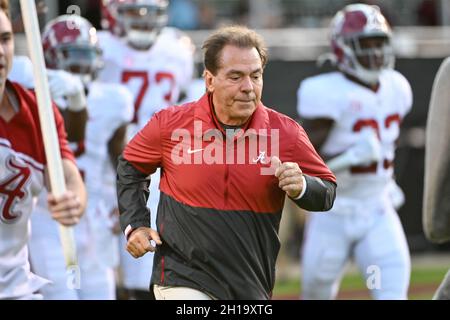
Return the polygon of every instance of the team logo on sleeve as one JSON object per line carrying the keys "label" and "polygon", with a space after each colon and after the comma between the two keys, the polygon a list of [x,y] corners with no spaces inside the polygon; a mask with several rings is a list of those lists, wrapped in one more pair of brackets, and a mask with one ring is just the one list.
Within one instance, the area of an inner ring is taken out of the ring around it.
{"label": "team logo on sleeve", "polygon": [[22,212],[16,209],[17,204],[26,197],[27,193],[26,188],[30,180],[31,172],[30,168],[24,164],[17,163],[12,156],[11,157],[6,158],[6,176],[0,178],[0,220],[5,223],[11,224],[18,220],[21,216]]}

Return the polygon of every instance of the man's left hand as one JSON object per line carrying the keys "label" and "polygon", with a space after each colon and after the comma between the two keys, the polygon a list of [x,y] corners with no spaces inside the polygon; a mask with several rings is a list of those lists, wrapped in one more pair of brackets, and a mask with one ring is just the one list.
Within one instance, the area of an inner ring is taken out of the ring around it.
{"label": "man's left hand", "polygon": [[83,208],[80,201],[79,197],[71,191],[67,190],[61,197],[57,198],[51,194],[48,195],[48,207],[53,219],[57,221],[61,224],[65,226],[70,226],[74,225],[78,223],[83,213]]}
{"label": "man's left hand", "polygon": [[292,162],[288,162],[282,163],[279,158],[274,156],[271,161],[273,169],[275,167],[275,175],[279,180],[279,186],[282,190],[286,192],[288,196],[294,199],[298,197],[301,193],[304,187],[303,185],[302,172],[297,163]]}

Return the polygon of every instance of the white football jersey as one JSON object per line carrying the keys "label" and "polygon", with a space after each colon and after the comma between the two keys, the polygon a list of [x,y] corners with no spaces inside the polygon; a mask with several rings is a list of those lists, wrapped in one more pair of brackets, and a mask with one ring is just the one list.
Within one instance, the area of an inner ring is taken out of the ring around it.
{"label": "white football jersey", "polygon": [[202,78],[195,78],[197,79],[192,79],[185,91],[185,96],[183,100],[178,103],[181,105],[189,102],[196,101],[202,97],[206,92],[206,87],[205,80]]}
{"label": "white football jersey", "polygon": [[133,96],[126,87],[121,84],[93,82],[89,88],[89,93],[87,99],[87,105],[89,118],[87,123],[84,149],[78,150],[82,153],[77,158],[77,165],[83,175],[88,195],[88,206],[86,212],[86,216],[91,234],[86,236],[90,239],[94,238],[93,244],[97,246],[97,259],[107,265],[114,264],[111,260],[118,260],[118,254],[111,231],[112,218],[110,217],[109,202],[116,199],[108,199],[109,194],[105,190],[104,186],[110,179],[105,175],[104,166],[110,161],[108,149],[108,143],[118,128],[129,123],[133,116]]}
{"label": "white football jersey", "polygon": [[28,261],[28,251],[26,245],[29,234],[29,219],[34,202],[34,198],[39,194],[43,187],[43,177],[44,165],[38,162],[29,156],[14,150],[7,139],[0,138],[0,299],[11,299],[23,297],[32,294],[48,282],[48,281],[31,273]]}
{"label": "white football jersey", "polygon": [[[14,56],[12,67],[10,72],[8,75],[8,79],[13,82],[16,82],[20,84],[24,87],[28,89],[34,89],[35,87],[34,79],[33,68],[32,62],[28,56]],[[64,97],[60,97],[56,99],[52,97],[53,102],[55,102],[59,109],[59,110],[63,110],[67,109],[67,102]]]}
{"label": "white football jersey", "polygon": [[14,56],[12,67],[10,72],[8,75],[8,79],[13,82],[17,82],[29,89],[34,88],[34,82],[32,62],[28,56]]}
{"label": "white football jersey", "polygon": [[[105,274],[109,267],[117,264],[119,257],[117,236],[113,235],[111,229],[112,221],[106,204],[109,199],[105,199],[104,190],[104,181],[106,177],[103,173],[104,164],[109,161],[108,142],[119,127],[130,122],[133,114],[133,97],[125,86],[118,84],[107,84],[94,81],[89,87],[89,93],[87,97],[87,109],[89,118],[86,124],[85,140],[77,144],[73,143],[71,147],[77,157],[76,162],[84,180],[88,197],[86,211],[79,223],[75,227],[75,234],[77,253],[82,271],[81,278],[82,287],[80,291],[74,292],[65,287],[65,270],[60,268],[63,264],[63,257],[59,242],[54,240],[57,235],[57,223],[49,219],[49,215],[46,201],[47,195],[45,191],[40,194],[37,205],[31,217],[33,232],[30,240],[31,258],[37,273],[44,275],[55,281],[55,286],[42,291],[45,299],[76,299],[88,297],[92,299],[105,299],[110,296],[104,294],[105,288],[91,289],[94,284],[102,283],[107,275],[103,276],[96,273]],[[54,248],[50,250],[48,243],[52,244]],[[83,280],[90,283],[83,285]]]}
{"label": "white football jersey", "polygon": [[393,176],[393,164],[395,152],[395,143],[399,136],[401,121],[410,110],[412,105],[412,92],[408,81],[398,72],[394,70],[386,70],[380,74],[380,86],[377,93],[346,78],[341,72],[333,72],[308,78],[302,82],[298,91],[298,104],[297,109],[300,119],[326,118],[334,120],[334,125],[320,152],[324,155],[332,157],[345,151],[357,141],[361,131],[367,129],[374,130],[380,140],[383,161],[366,166],[357,166],[336,173],[338,185],[336,201],[357,200],[366,201],[373,200],[378,201],[386,192],[386,188]]}
{"label": "white football jersey", "polygon": [[87,99],[87,105],[89,118],[87,122],[85,139],[84,150],[80,150],[81,154],[77,159],[77,164],[80,170],[83,172],[88,194],[90,199],[95,196],[102,197],[103,175],[103,170],[104,162],[109,160],[108,143],[118,128],[130,122],[133,115],[133,98],[131,94],[125,86],[119,84],[109,83],[103,83],[95,81],[89,88],[89,93]]}
{"label": "white football jersey", "polygon": [[[166,107],[176,104],[179,99],[180,94],[191,82],[194,70],[194,61],[193,56],[194,48],[189,38],[174,28],[164,28],[161,32],[156,41],[149,50],[143,51],[134,49],[127,44],[125,39],[118,38],[107,32],[98,32],[99,43],[102,49],[105,65],[98,78],[104,82],[122,83],[127,86],[134,96],[134,114],[132,123],[128,129],[128,139],[132,138],[151,118],[153,114]],[[151,270],[153,258],[151,253],[136,261],[126,252],[124,259],[130,263],[122,262],[124,271],[123,279],[125,287],[147,290],[151,273],[144,270]],[[150,188],[150,197],[147,204],[153,212],[151,216],[152,226],[156,215],[156,209],[159,199],[159,169],[152,177]],[[104,185],[108,190],[112,190],[111,184]]]}
{"label": "white football jersey", "polygon": [[[109,162],[108,143],[117,129],[121,126],[129,123],[133,116],[133,96],[125,86],[113,83],[104,83],[96,81],[89,86],[89,93],[87,97],[87,102],[88,120],[86,124],[85,140],[78,144],[70,143],[71,148],[76,156],[77,166],[82,173],[89,197],[89,203],[93,203],[102,198],[103,174],[105,160]],[[46,206],[46,196],[39,196],[39,206]]]}
{"label": "white football jersey", "polygon": [[189,38],[172,28],[164,28],[154,44],[149,50],[143,51],[133,49],[126,43],[126,39],[118,38],[107,32],[99,32],[98,36],[105,64],[99,75],[99,80],[105,82],[121,83],[127,86],[134,96],[135,111],[133,122],[136,126],[131,133],[131,137],[141,128],[145,125],[154,113],[177,102],[182,89],[188,85],[193,75],[193,48]]}
{"label": "white football jersey", "polygon": [[[20,110],[9,121],[5,121],[0,117],[0,298],[10,298],[14,299],[31,298],[41,287],[45,285],[48,281],[34,275],[30,271],[28,256],[27,243],[30,231],[29,219],[36,198],[41,192],[44,187],[45,150],[39,123],[39,117],[35,94],[16,84],[11,83],[19,99]],[[68,147],[62,117],[54,107],[54,112],[61,156],[71,160],[73,156]]]}

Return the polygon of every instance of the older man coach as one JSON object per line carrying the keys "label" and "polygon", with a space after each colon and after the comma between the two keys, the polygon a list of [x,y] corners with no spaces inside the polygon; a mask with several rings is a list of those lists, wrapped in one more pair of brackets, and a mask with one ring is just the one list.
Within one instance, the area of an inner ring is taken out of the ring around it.
{"label": "older man coach", "polygon": [[[210,36],[203,45],[205,70],[204,75],[207,92],[200,100],[181,106],[175,106],[157,113],[127,146],[119,160],[117,183],[121,226],[128,239],[127,250],[136,258],[156,249],[151,285],[157,299],[270,299],[275,281],[275,265],[280,245],[277,234],[286,193],[299,206],[310,211],[328,211],[332,206],[335,198],[336,180],[314,149],[301,126],[286,116],[264,106],[261,102],[264,68],[267,62],[267,55],[262,38],[253,31],[243,27],[232,26],[220,29]],[[157,231],[150,228],[149,212],[146,206],[148,178],[158,167],[162,168],[160,188],[161,194],[157,216]]]}

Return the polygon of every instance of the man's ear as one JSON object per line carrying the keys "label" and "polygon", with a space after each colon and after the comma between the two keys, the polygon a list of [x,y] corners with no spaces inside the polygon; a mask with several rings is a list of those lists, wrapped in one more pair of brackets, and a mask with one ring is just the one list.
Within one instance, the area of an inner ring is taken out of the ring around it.
{"label": "man's ear", "polygon": [[209,93],[213,93],[214,91],[214,76],[209,70],[205,70],[203,75],[205,80],[205,85],[208,92]]}

